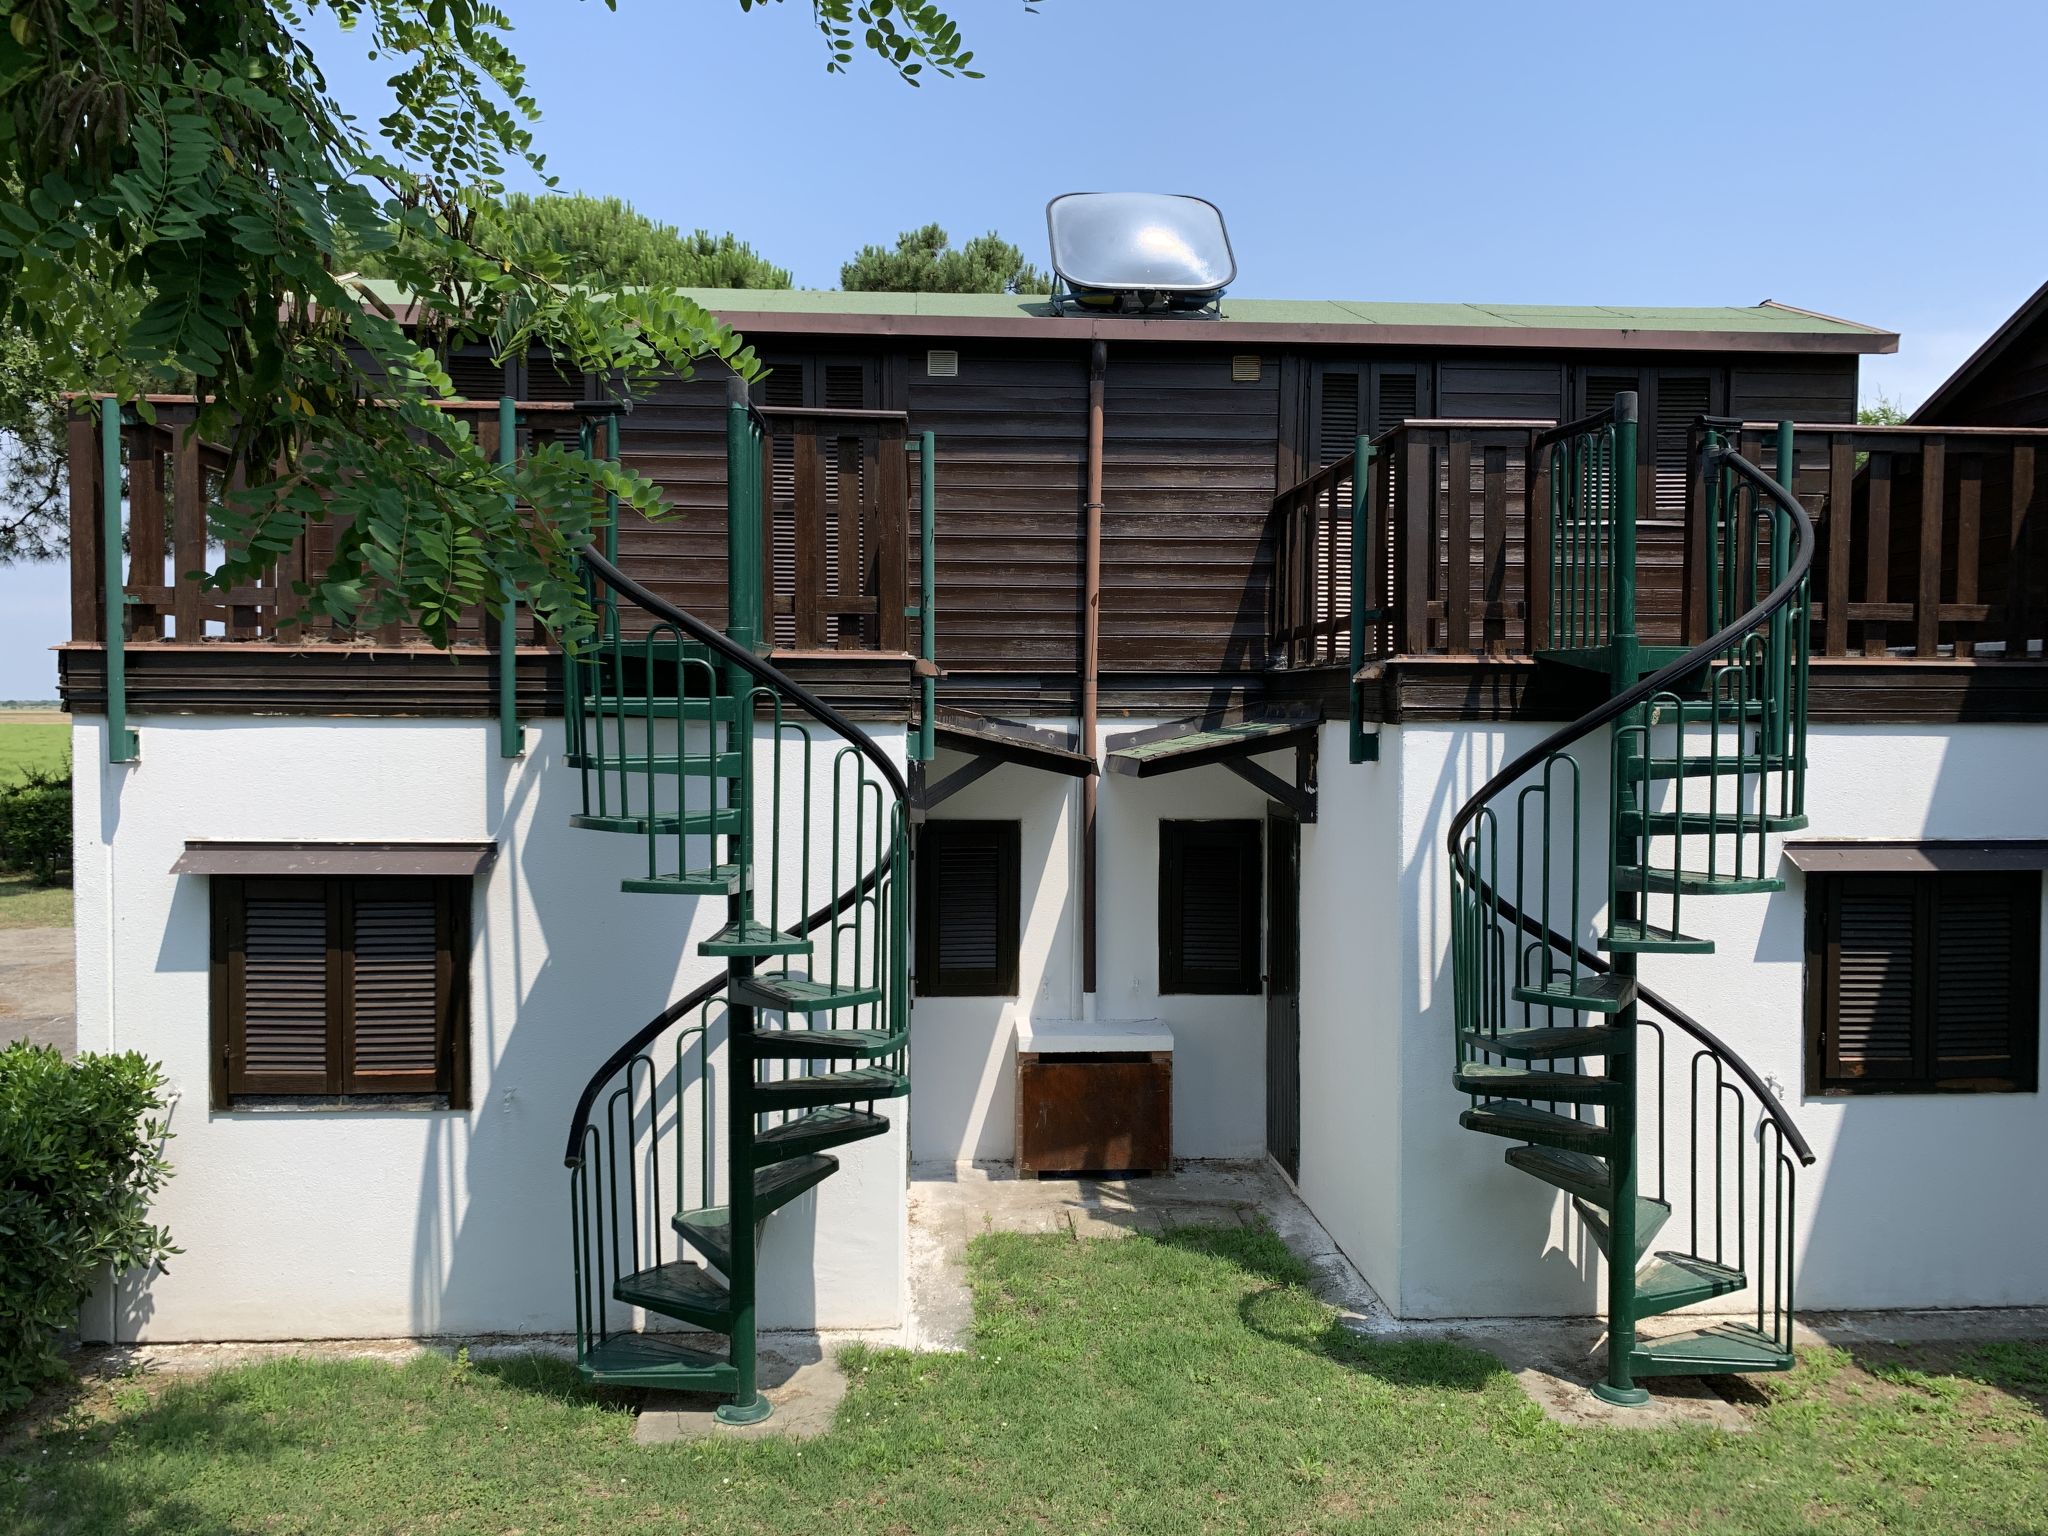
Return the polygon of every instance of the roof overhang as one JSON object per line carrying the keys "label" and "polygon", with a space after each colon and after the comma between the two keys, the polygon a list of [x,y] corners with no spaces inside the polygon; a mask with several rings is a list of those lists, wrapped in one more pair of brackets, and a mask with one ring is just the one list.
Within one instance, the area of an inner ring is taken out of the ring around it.
{"label": "roof overhang", "polygon": [[719,318],[742,334],[951,341],[974,339],[1181,342],[1240,347],[1297,345],[1359,348],[1750,353],[1812,355],[1862,355],[1896,353],[1899,337],[1887,332],[1730,331],[1635,328],[1284,322],[1186,317],[1090,316],[958,316],[903,313],[796,312],[720,309]]}
{"label": "roof overhang", "polygon": [[179,874],[315,877],[364,876],[404,877],[473,876],[488,868],[495,861],[497,845],[489,842],[285,842],[189,840],[170,872]]}

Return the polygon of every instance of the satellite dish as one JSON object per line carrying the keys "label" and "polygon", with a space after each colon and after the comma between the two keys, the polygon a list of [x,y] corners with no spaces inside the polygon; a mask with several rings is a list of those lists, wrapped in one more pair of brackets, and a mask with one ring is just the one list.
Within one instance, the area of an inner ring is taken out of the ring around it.
{"label": "satellite dish", "polygon": [[1065,193],[1046,205],[1054,277],[1054,312],[1064,313],[1064,303],[1119,312],[1193,313],[1214,307],[1236,275],[1235,261],[1220,209],[1194,196],[1139,192]]}

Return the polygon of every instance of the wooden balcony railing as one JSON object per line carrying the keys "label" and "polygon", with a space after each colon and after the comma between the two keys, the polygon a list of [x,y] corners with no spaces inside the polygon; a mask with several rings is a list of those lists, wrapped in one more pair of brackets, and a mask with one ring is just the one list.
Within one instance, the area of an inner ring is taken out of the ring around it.
{"label": "wooden balcony railing", "polygon": [[[906,652],[913,642],[909,603],[913,488],[906,417],[898,412],[762,408],[770,450],[764,457],[764,584],[776,643],[786,649]],[[227,452],[193,434],[197,405],[189,396],[152,397],[152,422],[124,410],[112,457],[119,506],[123,639],[135,643],[199,641],[307,645],[341,642],[423,646],[425,638],[406,625],[348,631],[308,612],[301,588],[323,580],[342,522],[314,524],[256,578],[231,590],[208,589],[197,577],[223,558],[208,512],[229,486]],[[107,634],[106,456],[101,411],[83,400],[69,427],[72,639],[100,643]],[[564,402],[514,402],[522,442],[537,434],[573,441],[586,407]],[[485,453],[498,454],[500,401],[448,401],[442,408],[468,415]],[[479,606],[457,628],[457,646],[495,644],[495,616]],[[528,618],[517,640],[539,645],[545,638]]]}
{"label": "wooden balcony railing", "polygon": [[[1795,427],[1794,488],[1814,519],[1820,543],[1813,574],[1815,655],[2000,660],[2044,659],[2048,646],[2048,429],[1799,424]],[[1769,468],[1773,425],[1730,423],[1744,455]],[[1688,517],[1687,571],[1697,568],[1704,528],[1696,493]],[[1687,612],[1687,638],[1704,638],[1704,612],[1695,606]]]}
{"label": "wooden balcony railing", "polygon": [[1277,662],[1292,668],[1351,660],[1354,581],[1363,594],[1357,660],[1396,654],[1503,655],[1534,647],[1522,572],[1546,564],[1540,549],[1531,554],[1527,511],[1537,435],[1552,424],[1487,420],[1414,420],[1387,431],[1369,443],[1365,495],[1357,497],[1356,449],[1274,498],[1275,569],[1270,637]]}
{"label": "wooden balcony railing", "polygon": [[[1290,669],[1393,657],[1533,655],[1550,631],[1550,582],[1524,577],[1551,569],[1550,518],[1529,513],[1549,506],[1549,422],[1417,419],[1371,441],[1365,495],[1356,497],[1355,452],[1318,470],[1274,499],[1275,567],[1268,629],[1273,661]],[[2048,661],[2048,430],[1804,424],[1795,427],[1795,489],[1813,517],[1821,544],[1813,576],[1814,656]],[[1706,521],[1701,488],[1693,476],[1682,520],[1646,517],[1638,523],[1639,629],[1649,644],[1696,643],[1706,637]],[[1723,423],[1745,456],[1773,475],[1776,423]],[[1354,583],[1364,595],[1353,651]],[[1362,545],[1354,579],[1353,539]]]}
{"label": "wooden balcony railing", "polygon": [[[418,631],[394,624],[352,631],[311,615],[300,588],[321,582],[344,524],[339,519],[309,526],[278,559],[245,585],[225,590],[206,587],[200,578],[225,555],[210,526],[209,510],[230,486],[226,449],[200,439],[193,429],[198,404],[189,396],[151,397],[153,423],[125,410],[110,454],[101,412],[80,402],[68,425],[72,640],[97,643],[107,638],[108,549],[126,557],[118,587],[123,597],[120,636],[130,643],[213,641],[297,645],[349,641],[395,645],[426,644]],[[517,402],[524,430],[575,433],[576,406],[559,402]],[[498,454],[500,402],[447,401],[441,408],[469,416],[485,453]],[[458,644],[492,643],[496,619],[479,605],[458,626]],[[126,516],[107,515],[107,481],[110,465]],[[540,643],[540,631],[529,622],[520,643]]]}
{"label": "wooden balcony railing", "polygon": [[759,407],[768,432],[765,505],[770,523],[763,544],[771,635],[778,647],[803,651],[830,649],[905,652],[910,640],[907,617],[911,526],[908,417],[901,411]]}

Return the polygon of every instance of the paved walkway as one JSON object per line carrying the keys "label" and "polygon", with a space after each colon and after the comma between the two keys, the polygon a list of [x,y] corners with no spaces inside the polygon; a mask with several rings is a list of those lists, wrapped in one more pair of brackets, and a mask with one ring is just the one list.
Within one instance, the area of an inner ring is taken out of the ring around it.
{"label": "paved walkway", "polygon": [[25,1037],[36,1043],[56,1045],[68,1058],[76,1048],[74,949],[74,931],[69,928],[0,929],[0,1045]]}

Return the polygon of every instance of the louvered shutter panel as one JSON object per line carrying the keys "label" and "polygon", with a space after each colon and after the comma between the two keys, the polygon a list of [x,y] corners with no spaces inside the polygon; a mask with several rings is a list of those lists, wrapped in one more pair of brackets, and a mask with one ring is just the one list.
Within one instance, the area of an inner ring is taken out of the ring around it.
{"label": "louvered shutter panel", "polygon": [[998,880],[991,849],[984,843],[963,839],[950,839],[941,845],[935,877],[941,903],[939,965],[946,971],[994,971],[998,953],[997,924]]}
{"label": "louvered shutter panel", "polygon": [[[842,435],[821,445],[824,468],[826,507],[826,579],[829,592],[848,598],[860,595],[867,541],[863,518],[865,481],[861,439],[856,435]],[[827,409],[867,409],[867,366],[858,362],[828,362],[820,369],[822,402]],[[827,619],[827,635],[833,644],[858,643],[860,618],[841,615]]]}
{"label": "louvered shutter panel", "polygon": [[927,995],[982,996],[1013,995],[1017,989],[1020,912],[1020,824],[1015,822],[927,821],[919,846],[919,990]]}
{"label": "louvered shutter panel", "polygon": [[[1361,374],[1325,369],[1321,376],[1317,427],[1316,460],[1318,467],[1329,465],[1354,451],[1363,420]],[[1343,487],[1322,493],[1323,526],[1328,529],[1332,549],[1318,552],[1318,571],[1328,573],[1328,580],[1317,580],[1312,587],[1313,618],[1320,622],[1349,612],[1351,571],[1349,506],[1343,501]]]}
{"label": "louvered shutter panel", "polygon": [[2037,947],[2039,875],[1941,875],[1936,888],[1933,928],[1932,1048],[1937,1076],[1945,1080],[2012,1077],[2021,1067],[2022,1044],[2038,1029],[2038,976],[2034,956]]}
{"label": "louvered shutter panel", "polygon": [[1375,436],[1408,420],[1419,418],[1422,413],[1419,372],[1382,369],[1376,373],[1376,398],[1372,430]]}
{"label": "louvered shutter panel", "polygon": [[[795,446],[793,437],[781,433],[770,440],[771,522],[769,543],[773,590],[769,595],[772,643],[786,647],[796,644],[795,618],[791,604],[795,590],[796,562],[795,519]],[[804,403],[804,368],[800,362],[777,363],[762,385],[762,403],[776,407],[801,407]]]}
{"label": "louvered shutter panel", "polygon": [[352,1045],[350,1088],[357,1092],[432,1092],[439,1085],[445,1042],[445,946],[438,889],[429,881],[363,881],[349,891],[352,928],[348,964],[350,969],[348,1035]]}
{"label": "louvered shutter panel", "polygon": [[1257,822],[1162,822],[1161,992],[1229,994],[1259,991],[1260,915],[1260,830]]}
{"label": "louvered shutter panel", "polygon": [[1712,379],[1661,374],[1657,381],[1657,412],[1654,441],[1654,498],[1656,518],[1682,521],[1686,514],[1687,486],[1691,471],[1689,454],[1691,425],[1697,417],[1710,413],[1712,402]]}
{"label": "louvered shutter panel", "polygon": [[487,353],[479,350],[469,350],[449,358],[447,368],[459,397],[480,401],[500,399],[509,392],[505,367],[491,359]]}
{"label": "louvered shutter panel", "polygon": [[1617,395],[1625,391],[1639,390],[1641,384],[1637,375],[1630,374],[1590,374],[1585,378],[1583,415],[1593,415],[1606,410],[1613,405]]}
{"label": "louvered shutter panel", "polygon": [[329,895],[323,883],[308,881],[250,882],[242,897],[239,956],[237,1052],[231,1070],[231,1084],[237,1091],[257,1093],[316,1093],[330,1091],[335,1054],[330,1029]]}
{"label": "louvered shutter panel", "polygon": [[1359,373],[1326,369],[1321,376],[1321,394],[1317,419],[1316,463],[1319,467],[1330,464],[1353,451],[1362,418],[1360,405],[1361,383]]}
{"label": "louvered shutter panel", "polygon": [[1838,1079],[1911,1077],[1922,1073],[1916,1050],[1916,1019],[1920,981],[1915,962],[1919,904],[1913,876],[1845,875],[1832,879],[1829,942],[1831,976],[1829,1017],[1825,1049],[1825,1074]]}

